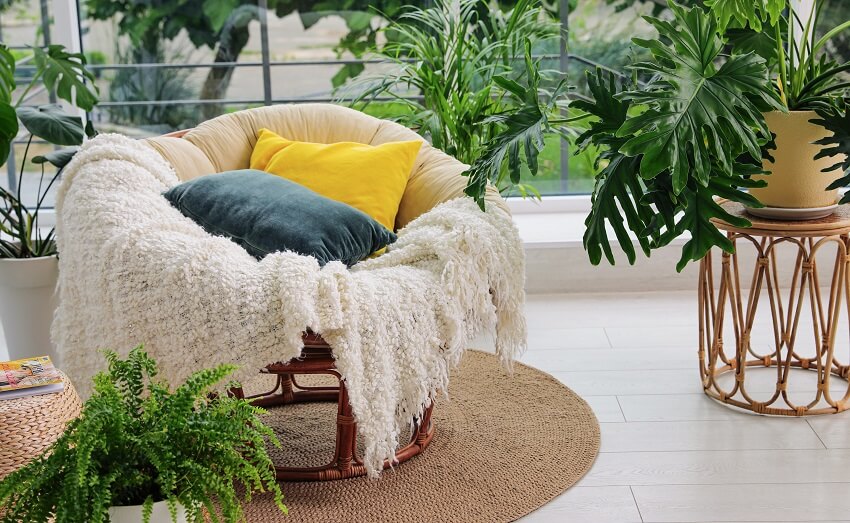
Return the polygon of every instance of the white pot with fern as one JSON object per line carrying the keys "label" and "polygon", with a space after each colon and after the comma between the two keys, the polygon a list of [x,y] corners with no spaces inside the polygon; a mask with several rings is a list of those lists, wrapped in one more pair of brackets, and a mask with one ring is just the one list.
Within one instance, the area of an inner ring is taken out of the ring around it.
{"label": "white pot with fern", "polygon": [[[167,501],[160,501],[152,504],[150,513],[147,520],[151,523],[187,523],[185,508],[181,504],[176,506],[176,513],[173,519]],[[109,519],[110,523],[138,523],[145,521],[144,516],[144,505],[134,505],[132,506],[114,506],[108,509]]]}
{"label": "white pot with fern", "polygon": [[83,406],[81,413],[49,449],[0,481],[0,503],[14,518],[0,516],[0,521],[52,522],[177,523],[213,521],[235,523],[247,521],[244,508],[254,495],[265,493],[279,510],[280,522],[287,511],[266,445],[280,446],[279,439],[260,417],[266,412],[239,398],[218,393],[237,366],[225,365],[193,372],[183,384],[173,386],[159,378],[157,364],[138,346],[123,360],[115,352],[105,351],[108,367],[93,379],[93,393]]}
{"label": "white pot with fern", "polygon": [[[59,178],[59,171],[75,153],[74,149],[55,150],[32,158],[31,163],[41,168],[41,175],[34,201],[25,203],[21,188],[24,181],[30,147],[35,139],[56,146],[76,146],[82,143],[87,133],[93,134],[91,127],[84,127],[81,116],[67,113],[59,105],[23,106],[26,96],[34,87],[42,86],[76,107],[88,111],[98,102],[92,74],[85,69],[85,59],[82,54],[68,53],[61,45],[31,49],[34,69],[26,84],[16,85],[16,60],[5,44],[0,43],[0,166],[7,161],[14,141],[22,134],[26,140],[16,188],[12,190],[0,187],[0,197],[3,201],[0,210],[0,312],[9,355],[13,359],[42,355],[56,356],[50,341],[50,327],[56,305],[55,289],[58,277],[58,264],[54,229],[40,221],[47,193]],[[57,172],[48,175],[44,169],[52,164]],[[15,91],[19,93],[15,102],[11,99]]]}

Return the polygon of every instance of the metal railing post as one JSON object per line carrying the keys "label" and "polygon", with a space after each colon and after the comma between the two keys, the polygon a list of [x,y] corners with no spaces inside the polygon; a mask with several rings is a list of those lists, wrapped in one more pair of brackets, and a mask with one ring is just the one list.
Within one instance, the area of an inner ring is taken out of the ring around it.
{"label": "metal railing post", "polygon": [[[78,5],[76,0],[53,0],[52,4],[55,21],[55,43],[63,45],[69,53],[82,53],[82,34],[81,32]],[[66,112],[80,116],[85,124],[88,115],[83,110],[65,102],[61,102]],[[55,94],[50,102],[56,102]],[[49,25],[49,18],[47,22]]]}
{"label": "metal railing post", "polygon": [[270,54],[269,45],[268,22],[268,0],[258,0],[261,34],[261,53],[263,81],[263,92],[264,104],[268,106],[272,104],[272,94],[270,70]]}
{"label": "metal railing post", "polygon": [[8,190],[14,194],[17,190],[17,177],[15,155],[15,143],[13,142],[10,147],[9,155],[6,162]]}
{"label": "metal railing post", "polygon": [[[569,0],[560,0],[559,5],[559,18],[561,30],[559,61],[560,70],[564,75],[568,75],[570,60],[570,55],[568,51],[569,9]],[[560,138],[560,192],[565,194],[569,193],[569,167],[570,151],[569,142],[563,138]],[[565,108],[561,110],[562,116],[568,116],[568,109]]]}

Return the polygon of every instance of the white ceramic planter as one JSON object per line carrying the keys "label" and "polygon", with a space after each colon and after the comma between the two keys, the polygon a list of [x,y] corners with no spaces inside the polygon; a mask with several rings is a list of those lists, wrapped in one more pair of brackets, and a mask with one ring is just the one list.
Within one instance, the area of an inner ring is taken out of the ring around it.
{"label": "white ceramic planter", "polygon": [[60,363],[50,339],[50,330],[56,305],[56,287],[58,276],[58,260],[55,256],[27,259],[0,259],[0,314],[10,359],[14,360],[34,356],[49,355],[58,366]]}
{"label": "white ceramic planter", "polygon": [[[142,505],[133,506],[111,507],[109,510],[109,515],[110,523],[140,523],[143,521],[142,516]],[[150,523],[173,523],[166,500],[154,503],[152,513],[150,519]],[[176,523],[186,523],[187,520],[184,508],[178,504],[178,510]]]}
{"label": "white ceramic planter", "polygon": [[837,163],[839,159],[834,157],[813,160],[823,146],[813,145],[814,141],[827,137],[832,133],[809,121],[818,117],[814,111],[792,111],[788,113],[775,112],[765,113],[765,119],[769,128],[776,136],[776,149],[771,152],[775,162],[764,161],[764,170],[771,171],[770,175],[754,177],[767,181],[767,187],[763,188],[751,189],[751,193],[767,207],[790,208],[798,209],[827,207],[835,203],[837,198],[837,190],[826,191],[827,186],[843,174],[838,170],[827,173],[821,171]]}

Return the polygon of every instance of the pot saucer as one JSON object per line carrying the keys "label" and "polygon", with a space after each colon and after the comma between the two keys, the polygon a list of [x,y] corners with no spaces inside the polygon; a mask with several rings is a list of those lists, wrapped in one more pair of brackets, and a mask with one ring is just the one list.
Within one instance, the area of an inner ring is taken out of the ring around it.
{"label": "pot saucer", "polygon": [[839,205],[837,203],[829,206],[810,208],[779,208],[773,207],[753,208],[747,207],[746,211],[754,216],[767,219],[785,221],[800,221],[820,219],[833,214]]}

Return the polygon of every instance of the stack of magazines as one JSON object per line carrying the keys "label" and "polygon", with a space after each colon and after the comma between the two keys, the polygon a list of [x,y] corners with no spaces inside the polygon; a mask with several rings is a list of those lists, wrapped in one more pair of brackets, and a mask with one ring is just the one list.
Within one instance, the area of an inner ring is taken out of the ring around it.
{"label": "stack of magazines", "polygon": [[0,401],[15,398],[60,392],[64,389],[64,383],[61,376],[48,356],[41,356],[5,362],[0,362]]}

